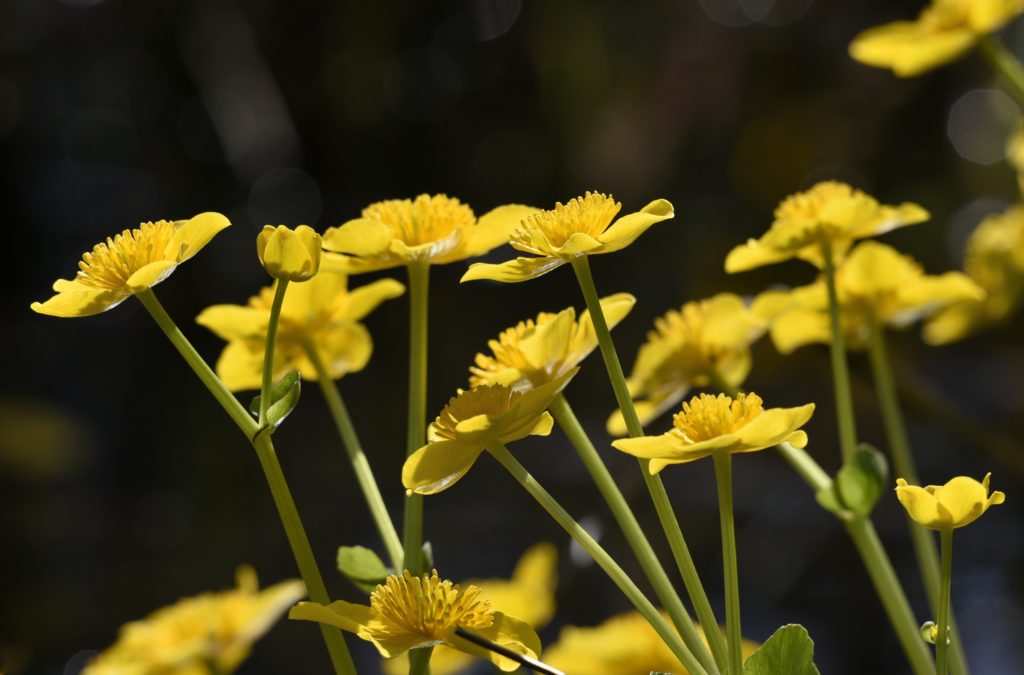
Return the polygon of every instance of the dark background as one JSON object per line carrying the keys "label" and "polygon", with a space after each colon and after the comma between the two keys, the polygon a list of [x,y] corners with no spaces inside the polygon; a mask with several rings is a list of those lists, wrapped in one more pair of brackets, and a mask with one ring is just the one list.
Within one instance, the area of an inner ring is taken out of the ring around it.
{"label": "dark background", "polygon": [[[221,210],[235,224],[156,291],[172,315],[211,362],[223,345],[191,321],[208,304],[243,301],[267,281],[254,253],[255,232],[266,223],[338,225],[373,200],[444,191],[483,211],[510,201],[549,207],[590,189],[612,192],[630,213],[657,196],[671,199],[678,213],[620,253],[592,259],[600,292],[632,291],[639,305],[614,333],[627,369],[653,318],[673,306],[725,290],[751,295],[774,283],[807,284],[814,270],[797,261],[731,277],[721,270],[729,248],[764,231],[779,199],[822,178],[844,178],[887,202],[918,201],[933,213],[932,221],[884,237],[937,272],[960,266],[963,241],[982,216],[1018,199],[1013,175],[1002,160],[1005,136],[1019,115],[977,55],[911,81],[854,63],[845,53],[850,39],[865,27],[917,14],[918,2],[827,3],[810,0],[714,0],[659,2],[476,0],[458,3],[252,1],[5,0],[0,6],[0,181],[5,234],[0,431],[0,640],[29,673],[69,674],[114,640],[118,626],[186,595],[231,586],[236,565],[252,562],[266,584],[297,574],[254,453],[134,300],[95,318],[65,321],[28,311],[93,243],[141,221]],[[991,470],[1009,502],[957,534],[953,597],[975,674],[1019,673],[1024,590],[1022,375],[1019,320],[958,345],[926,348],[913,331],[890,340],[904,380],[916,379],[930,404],[907,411],[922,476],[930,483]],[[744,635],[761,641],[783,622],[808,626],[823,674],[909,672],[846,534],[777,455],[746,455],[735,467]],[[550,645],[562,624],[595,625],[628,604],[596,567],[571,560],[567,538],[494,462],[485,457],[457,488],[427,500],[427,533],[443,576],[507,576],[517,556],[535,540],[555,540],[562,554],[557,618],[541,637]],[[457,284],[468,262],[432,270],[429,415],[465,382],[472,355],[502,328],[541,311],[583,304],[571,274],[563,269],[524,285]],[[360,596],[331,569],[338,544],[379,545],[317,389],[308,386],[301,405],[276,436],[279,452],[332,593],[355,601]],[[340,384],[396,519],[400,511],[405,405],[407,307],[405,298],[384,304],[367,322],[378,346],[369,367]],[[832,472],[838,461],[826,348],[812,346],[783,359],[765,339],[756,345],[750,386],[771,405],[819,404],[809,429],[812,453]],[[637,574],[637,568],[567,443],[557,434],[514,446],[520,459]],[[663,474],[714,605],[722,608],[720,551],[712,467],[707,461]],[[615,402],[596,355],[567,392],[671,566],[634,461],[608,448],[602,424]],[[327,672],[318,631],[283,620],[256,648],[242,673]],[[899,506],[887,493],[875,519],[921,621],[929,619]],[[864,358],[852,355],[861,438],[885,447]],[[349,639],[355,658],[371,673],[377,660],[370,645]]]}

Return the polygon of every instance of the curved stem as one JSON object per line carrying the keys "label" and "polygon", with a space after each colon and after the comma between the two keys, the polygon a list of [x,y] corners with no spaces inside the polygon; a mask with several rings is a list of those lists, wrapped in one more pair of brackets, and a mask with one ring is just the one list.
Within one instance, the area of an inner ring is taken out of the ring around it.
{"label": "curved stem", "polygon": [[289,282],[289,279],[278,279],[275,288],[275,294],[271,306],[265,346],[264,363],[263,367],[259,417],[259,425],[261,429],[266,425],[266,418],[270,403],[270,390],[273,382],[274,360],[274,355],[276,347],[276,338],[282,305]]}
{"label": "curved stem", "polygon": [[949,648],[949,625],[952,569],[952,547],[953,529],[940,530],[941,552],[941,590],[937,616],[938,632],[936,643],[936,669],[937,675],[947,675],[948,654]]}
{"label": "curved stem", "polygon": [[733,509],[731,453],[717,453],[713,455],[716,478],[720,516],[725,594],[726,600],[726,618],[728,638],[729,670],[730,675],[740,675],[742,670],[740,609],[739,596],[738,567]]}
{"label": "curved stem", "polygon": [[831,246],[827,243],[821,245],[824,262],[824,273],[826,282],[831,333],[830,353],[837,413],[841,452],[844,462],[852,460],[855,455],[857,443],[855,418],[846,353],[845,341],[841,320],[841,309],[838,299],[836,284],[836,273]]}
{"label": "curved stem", "polygon": [[[409,376],[407,430],[407,457],[424,445],[426,430],[426,406],[429,268],[427,263],[412,263],[408,266],[410,309]],[[423,496],[412,492],[405,497],[403,528],[404,566],[413,576],[424,573],[423,544]]]}
{"label": "curved stem", "polygon": [[547,512],[595,561],[651,625],[674,654],[692,675],[708,675],[706,671],[687,648],[676,632],[618,564],[614,560],[533,477],[511,454],[503,444],[495,443],[487,447],[488,452],[504,466],[522,486]]}
{"label": "curved stem", "polygon": [[998,39],[991,35],[984,35],[979,38],[978,45],[983,56],[991,68],[1002,80],[1020,104],[1024,105],[1024,67],[1016,56],[1001,43]]}

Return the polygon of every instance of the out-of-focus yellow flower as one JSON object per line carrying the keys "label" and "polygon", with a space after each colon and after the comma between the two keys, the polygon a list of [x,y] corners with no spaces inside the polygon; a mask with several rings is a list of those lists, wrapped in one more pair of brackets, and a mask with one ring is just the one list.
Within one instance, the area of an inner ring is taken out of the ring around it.
{"label": "out-of-focus yellow flower", "polygon": [[[522,390],[555,380],[573,369],[597,347],[598,342],[589,311],[584,310],[577,322],[574,308],[570,307],[558,313],[540,313],[535,320],[529,319],[503,331],[496,340],[489,340],[491,355],[477,354],[474,366],[470,367],[470,387],[498,384]],[[635,297],[624,292],[600,299],[601,308],[610,329],[626,316],[635,304]]]}
{"label": "out-of-focus yellow flower", "polygon": [[927,211],[912,202],[896,206],[882,205],[872,197],[841,182],[827,181],[818,183],[809,190],[789,196],[776,208],[774,221],[768,231],[759,239],[751,239],[745,244],[736,247],[728,254],[725,264],[726,271],[731,273],[743,271],[797,257],[822,267],[823,262],[822,246],[829,246],[835,263],[839,263],[855,240],[878,235],[897,228],[921,222],[930,217]]}
{"label": "out-of-focus yellow flower", "polygon": [[[361,370],[369,360],[373,345],[369,332],[359,321],[383,301],[397,297],[404,292],[404,285],[392,279],[383,279],[350,291],[347,287],[347,278],[338,261],[325,260],[320,272],[309,281],[289,288],[282,305],[275,352],[274,379],[278,378],[290,370],[298,370],[304,379],[316,381],[317,372],[309,357],[308,346],[314,348],[333,379]],[[229,342],[217,362],[216,371],[231,391],[260,389],[267,329],[276,285],[264,288],[245,305],[217,305],[207,308],[197,317],[196,321]]]}
{"label": "out-of-focus yellow flower", "polygon": [[[546,650],[545,662],[553,667],[575,675],[648,675],[653,672],[675,673],[681,675],[688,673],[650,625],[637,611],[615,615],[596,627],[567,626],[563,629],[557,642]],[[757,643],[743,639],[741,648],[743,659],[749,657],[758,647]]]}
{"label": "out-of-focus yellow flower", "polygon": [[545,411],[579,369],[573,369],[553,381],[523,392],[501,385],[488,385],[465,391],[452,398],[428,430],[428,443],[408,457],[403,467],[402,480],[406,488],[420,494],[432,494],[445,490],[463,477],[490,443],[499,442],[505,444],[533,435],[549,435],[553,425],[553,418]]}
{"label": "out-of-focus yellow flower", "polygon": [[472,585],[464,587],[439,578],[435,569],[430,575],[415,577],[405,570],[401,577],[392,575],[370,595],[370,606],[337,601],[325,606],[310,602],[302,602],[291,610],[289,618],[320,622],[354,633],[362,639],[371,642],[385,658],[393,658],[413,648],[443,644],[461,652],[487,659],[504,671],[514,671],[519,664],[510,659],[481,648],[456,635],[456,628],[463,628],[518,653],[535,658],[540,654],[541,644],[534,629],[526,622],[494,610],[480,588]]}
{"label": "out-of-focus yellow flower", "polygon": [[232,673],[247,657],[253,644],[293,605],[306,594],[304,585],[298,580],[285,581],[260,591],[254,571],[249,567],[241,567],[238,573],[238,589],[186,598],[173,605],[160,609],[144,619],[129,623],[122,627],[117,642],[101,654],[85,668],[82,675],[206,675],[210,672]]}
{"label": "out-of-focus yellow flower", "polygon": [[[687,303],[679,310],[672,310],[655,320],[655,329],[649,332],[647,342],[640,348],[627,384],[642,426],[676,406],[693,387],[707,387],[710,383],[709,373],[712,368],[727,384],[739,388],[751,368],[750,345],[765,333],[768,323],[750,310],[740,297],[726,292],[705,300]],[[608,432],[614,436],[624,436],[627,430],[620,410],[615,410],[607,422]]]}
{"label": "out-of-focus yellow flower", "polygon": [[31,309],[39,313],[60,317],[77,317],[98,314],[114,307],[132,295],[147,290],[167,278],[177,266],[195,255],[219,232],[230,225],[229,220],[219,213],[202,213],[188,220],[141,223],[138,229],[127,230],[93,247],[92,251],[83,254],[74,280],[58,279],[52,289],[58,293],[44,302],[32,302]]}
{"label": "out-of-focus yellow flower", "polygon": [[320,235],[310,227],[302,224],[293,230],[283,225],[274,227],[267,224],[257,237],[257,253],[261,263],[270,276],[295,282],[304,282],[315,276],[320,266],[322,241]]}
{"label": "out-of-focus yellow flower", "polygon": [[859,34],[850,45],[849,52],[854,59],[868,65],[890,69],[899,77],[913,77],[954,60],[971,49],[980,37],[997,30],[1024,10],[1024,0],[933,0],[930,6],[924,9],[916,21],[898,21],[869,29]]}
{"label": "out-of-focus yellow flower", "polygon": [[934,530],[950,530],[968,525],[984,514],[991,505],[1002,504],[1005,500],[1005,494],[999,491],[989,492],[990,473],[987,473],[981,483],[967,476],[955,477],[942,486],[931,485],[923,487],[910,485],[902,478],[898,478],[896,491],[898,499],[913,520],[925,527]]}
{"label": "out-of-focus yellow flower", "polygon": [[982,300],[970,300],[953,305],[936,314],[925,326],[924,338],[930,345],[944,344],[962,339],[982,329],[1006,319],[1019,308],[1024,298],[1024,206],[1014,205],[1004,212],[987,217],[971,235],[967,243],[964,265],[964,271],[988,293]]}
{"label": "out-of-focus yellow flower", "polygon": [[477,219],[471,208],[457,199],[442,195],[421,194],[414,199],[387,200],[371,204],[363,210],[362,217],[328,229],[323,238],[324,250],[343,255],[349,272],[358,273],[386,269],[413,263],[444,264],[483,254],[507,242],[510,232],[525,217],[535,212],[536,208],[516,204],[497,207]]}
{"label": "out-of-focus yellow flower", "polygon": [[556,203],[554,210],[541,211],[527,217],[512,232],[509,242],[513,248],[540,257],[520,257],[498,265],[474,263],[460,281],[487,279],[508,283],[521,282],[538,277],[580,256],[610,253],[627,247],[654,224],[673,217],[674,211],[671,203],[663,199],[654,200],[638,212],[629,214],[613,221],[621,208],[621,203],[617,202],[609,195],[587,192],[584,196],[571,199],[568,204]]}
{"label": "out-of-focus yellow flower", "polygon": [[760,396],[750,393],[739,395],[734,399],[724,394],[714,395],[702,394],[683,404],[682,410],[673,417],[674,428],[662,435],[616,440],[612,445],[619,450],[638,457],[651,459],[649,472],[656,474],[670,464],[679,464],[722,453],[743,453],[761,450],[785,442],[799,448],[805,447],[808,441],[806,433],[800,429],[811,417],[815,407],[813,403],[794,408],[779,408],[764,410]]}
{"label": "out-of-focus yellow flower", "polygon": [[[462,585],[479,587],[482,595],[511,615],[517,616],[537,630],[543,628],[551,619],[555,610],[555,598],[557,555],[557,549],[550,543],[539,543],[527,550],[517,563],[511,579],[489,579],[464,581]],[[469,666],[474,659],[471,655],[439,644],[434,650],[430,662],[431,675],[452,675]],[[407,658],[387,659],[383,665],[387,675],[405,675],[408,671]]]}

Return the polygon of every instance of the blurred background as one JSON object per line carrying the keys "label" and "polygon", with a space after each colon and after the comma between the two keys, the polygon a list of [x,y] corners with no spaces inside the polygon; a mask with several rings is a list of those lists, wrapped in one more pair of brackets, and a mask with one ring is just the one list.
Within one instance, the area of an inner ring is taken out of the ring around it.
{"label": "blurred background", "polygon": [[[97,317],[67,321],[32,314],[29,303],[47,298],[53,279],[72,276],[82,250],[141,221],[223,211],[235,224],[157,290],[165,306],[211,363],[223,345],[192,320],[208,304],[242,303],[268,281],[253,251],[255,234],[265,224],[337,226],[374,200],[443,191],[469,203],[478,214],[510,201],[547,207],[591,189],[613,193],[630,213],[657,196],[672,200],[678,214],[618,254],[593,259],[600,292],[631,291],[640,302],[614,334],[627,370],[654,317],[672,307],[725,290],[752,295],[775,283],[808,284],[814,271],[799,261],[729,277],[722,265],[729,248],[766,230],[778,200],[823,178],[844,179],[888,202],[915,201],[932,211],[932,221],[884,237],[936,273],[960,266],[964,239],[982,217],[1020,199],[1003,147],[1020,114],[976,54],[912,81],[854,63],[845,51],[852,37],[869,26],[918,14],[917,1],[711,0],[629,3],[607,0],[326,3],[303,0],[5,0],[0,6],[0,184],[10,245],[0,350],[6,357],[0,393],[0,641],[15,672],[71,675],[115,639],[118,626],[184,596],[231,586],[239,563],[252,563],[266,584],[297,575],[255,454],[135,301]],[[901,380],[923,392],[905,406],[921,474],[929,483],[989,471],[1009,502],[957,536],[953,596],[974,673],[1015,674],[1024,656],[1024,479],[1021,320],[955,345],[926,348],[914,330],[890,339]],[[747,456],[735,466],[744,634],[763,641],[782,623],[797,622],[809,628],[823,674],[909,672],[849,538],[781,459],[769,452]],[[551,644],[564,624],[595,625],[627,607],[626,601],[497,464],[485,457],[458,488],[426,500],[426,533],[444,577],[505,577],[527,546],[546,539],[560,548],[558,613],[541,638]],[[276,436],[279,454],[333,595],[366,601],[332,569],[337,545],[379,545],[318,390],[308,386],[300,406]],[[471,357],[502,329],[538,312],[583,303],[567,269],[524,285],[458,284],[468,261],[432,269],[429,416],[465,383]],[[377,346],[369,366],[340,384],[388,501],[400,518],[408,309],[404,298],[385,304],[367,320]],[[839,467],[826,348],[809,347],[783,358],[762,339],[747,384],[772,405],[819,404],[809,428],[812,452],[830,472]],[[514,447],[521,461],[639,577],[639,571],[568,444],[557,434]],[[711,462],[663,474],[715,607],[722,609],[720,542]],[[594,355],[566,393],[670,564],[634,460],[609,448],[603,425],[615,402],[599,359]],[[328,672],[318,631],[284,620],[257,647],[241,673]],[[929,618],[900,507],[887,493],[874,518],[921,621]],[[862,439],[885,447],[865,357],[854,353],[852,362]],[[377,672],[377,656],[369,644],[349,639],[361,672]]]}

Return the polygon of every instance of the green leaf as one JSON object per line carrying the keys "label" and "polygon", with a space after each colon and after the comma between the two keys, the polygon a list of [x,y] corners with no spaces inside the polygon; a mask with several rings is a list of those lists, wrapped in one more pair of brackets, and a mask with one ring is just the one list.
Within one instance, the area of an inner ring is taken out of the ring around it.
{"label": "green leaf", "polygon": [[887,487],[888,481],[888,464],[883,454],[868,444],[860,443],[854,457],[844,465],[836,475],[835,484],[836,495],[843,506],[858,515],[864,516],[869,514]]}
{"label": "green leaf", "polygon": [[338,548],[337,563],[339,571],[351,582],[366,593],[371,593],[377,585],[383,583],[388,575],[392,572],[371,549],[360,546],[343,546]]}
{"label": "green leaf", "polygon": [[742,670],[742,675],[820,675],[813,662],[814,645],[805,628],[797,624],[790,624],[781,627],[750,656],[745,663]]}
{"label": "green leaf", "polygon": [[[270,405],[267,411],[266,425],[271,431],[277,428],[296,406],[301,395],[301,379],[298,371],[290,371],[270,387]],[[262,396],[257,394],[250,404],[249,410],[252,415],[258,419]]]}
{"label": "green leaf", "polygon": [[855,515],[843,506],[836,492],[835,482],[826,487],[816,492],[815,497],[820,506],[833,513],[842,519],[847,520],[851,519]]}

